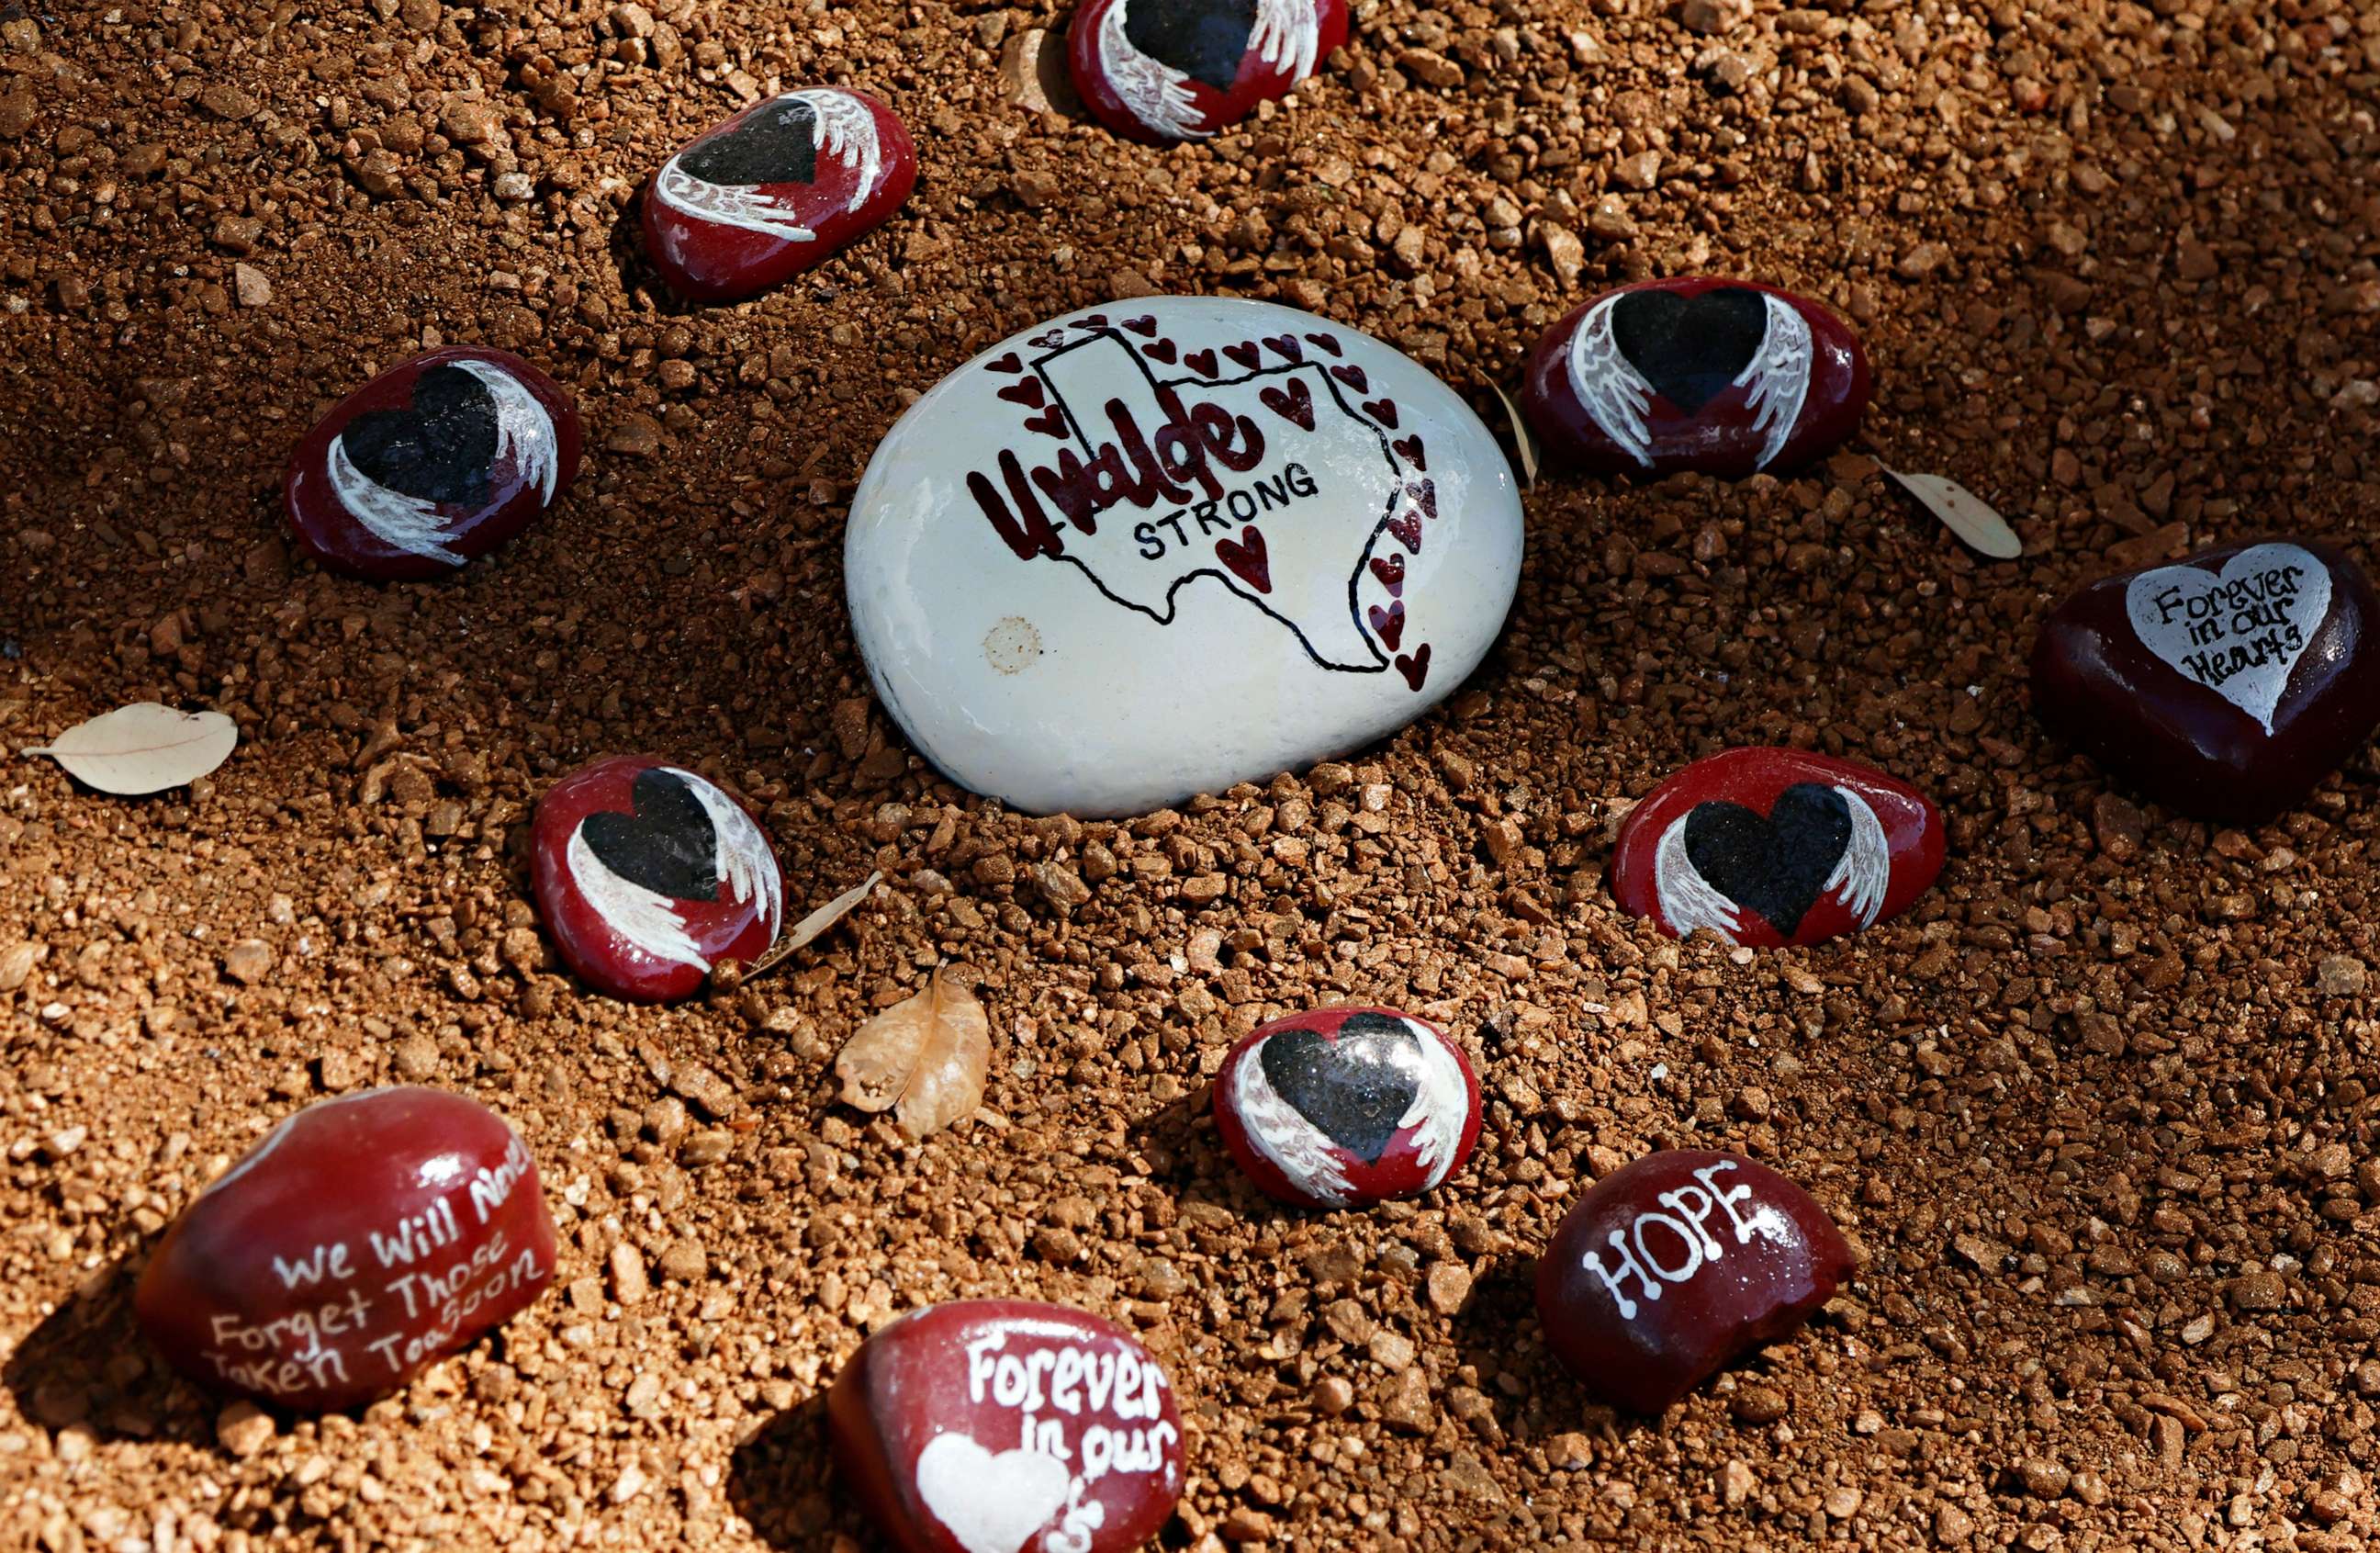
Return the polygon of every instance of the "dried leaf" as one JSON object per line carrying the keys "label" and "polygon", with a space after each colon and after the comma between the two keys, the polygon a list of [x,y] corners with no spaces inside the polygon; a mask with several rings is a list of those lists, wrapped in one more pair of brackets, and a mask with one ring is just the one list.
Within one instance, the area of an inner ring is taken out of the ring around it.
{"label": "dried leaf", "polygon": [[945,966],[937,969],[926,990],[874,1015],[854,1033],[836,1061],[843,1099],[864,1111],[880,1112],[892,1108],[900,1129],[912,1140],[922,1139],[972,1112],[982,1101],[990,1057],[989,1018],[970,989]]}
{"label": "dried leaf", "polygon": [[1505,409],[1524,477],[1524,488],[1533,490],[1539,472],[1541,455],[1539,443],[1515,400],[1500,384],[1490,379],[1488,384]]}
{"label": "dried leaf", "polygon": [[1886,470],[1963,542],[1986,557],[2003,560],[2019,558],[2024,553],[2022,540],[1996,511],[1962,486],[1944,477]]}
{"label": "dried leaf", "polygon": [[771,948],[743,970],[745,980],[769,970],[817,939],[868,899],[883,876],[880,870],[872,873],[866,880],[806,916]]}
{"label": "dried leaf", "polygon": [[26,749],[26,755],[48,755],[75,778],[96,790],[120,795],[145,795],[188,783],[220,768],[238,743],[234,720],[218,711],[183,712],[150,701],[122,708],[86,722],[59,735],[51,745]]}

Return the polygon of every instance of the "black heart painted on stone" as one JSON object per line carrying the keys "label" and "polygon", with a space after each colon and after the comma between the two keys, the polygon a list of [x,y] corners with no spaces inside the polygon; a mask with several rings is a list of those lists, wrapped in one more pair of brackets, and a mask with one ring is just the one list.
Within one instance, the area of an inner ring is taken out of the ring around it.
{"label": "black heart painted on stone", "polygon": [[1668,290],[1647,289],[1624,294],[1612,305],[1612,338],[1621,353],[1663,397],[1691,416],[1730,387],[1757,354],[1767,334],[1767,301],[1761,293],[1740,287],[1722,287],[1687,297]]}
{"label": "black heart painted on stone", "polygon": [[1402,1021],[1378,1014],[1359,1013],[1348,1016],[1334,1038],[1314,1030],[1290,1030],[1269,1037],[1257,1054],[1264,1073],[1275,1092],[1334,1142],[1370,1165],[1378,1163],[1417,1093],[1420,1055],[1417,1037]]}
{"label": "black heart painted on stone", "polygon": [[765,104],[736,127],[684,152],[679,159],[680,169],[712,185],[736,187],[781,183],[810,184],[814,178],[816,155],[814,111],[807,102],[787,99]]}
{"label": "black heart painted on stone", "polygon": [[1848,804],[1829,785],[1799,783],[1780,794],[1766,819],[1742,805],[1726,801],[1707,801],[1694,807],[1686,819],[1685,848],[1696,872],[1720,893],[1767,920],[1782,938],[1791,938],[1823,889],[1852,839],[1852,820]]}
{"label": "black heart painted on stone", "polygon": [[581,829],[590,849],[608,869],[626,880],[676,900],[715,901],[719,888],[715,830],[710,818],[684,778],[659,769],[649,769],[636,775],[631,787],[632,813],[603,811],[588,816]]}
{"label": "black heart painted on stone", "polygon": [[455,365],[440,365],[424,371],[415,382],[408,408],[370,411],[358,416],[341,431],[341,442],[356,468],[379,485],[414,498],[435,503],[477,506],[483,499],[498,445],[497,410],[485,385],[469,371]]}
{"label": "black heart painted on stone", "polygon": [[1228,93],[1237,79],[1257,15],[1257,0],[1135,0],[1126,13],[1123,30],[1133,47],[1217,91]]}

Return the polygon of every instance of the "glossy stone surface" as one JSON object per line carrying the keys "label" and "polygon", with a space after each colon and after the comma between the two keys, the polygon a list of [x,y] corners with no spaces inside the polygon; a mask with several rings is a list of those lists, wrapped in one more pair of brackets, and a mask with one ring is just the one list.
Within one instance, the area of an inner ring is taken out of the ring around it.
{"label": "glossy stone surface", "polygon": [[680,999],[699,989],[721,958],[753,961],[773,944],[783,926],[783,878],[774,852],[756,821],[735,798],[693,771],[641,757],[611,757],[580,768],[553,785],[538,805],[532,830],[533,881],[540,914],[565,962],[584,981],[616,997],[652,1001]]}
{"label": "glossy stone surface", "polygon": [[699,136],[663,163],[645,190],[641,216],[646,251],[668,285],[697,302],[747,297],[821,262],[892,217],[910,195],[917,174],[914,147],[903,122],[890,108],[864,93],[842,88],[816,87],[786,92],[758,103]]}
{"label": "glossy stone surface", "polygon": [[1293,309],[1220,298],[1142,297],[1063,317],[1007,340],[951,374],[911,407],[876,451],[854,502],[844,551],[850,615],[879,698],[923,755],[959,783],[1027,811],[1103,816],[1139,813],[1362,746],[1408,723],[1457,687],[1494,642],[1517,583],[1523,524],[1513,477],[1495,442],[1466,404],[1415,363],[1364,334]]}
{"label": "glossy stone surface", "polygon": [[1075,88],[1097,119],[1120,135],[1152,145],[1204,138],[1242,120],[1264,102],[1282,98],[1348,39],[1347,0],[1090,0],[1076,12],[1068,34],[1068,60]]}
{"label": "glossy stone surface", "polygon": [[1591,298],[1557,322],[1541,339],[1528,361],[1523,393],[1524,412],[1556,458],[1591,473],[1645,478],[1691,470],[1724,479],[1791,472],[1833,450],[1852,434],[1872,394],[1864,352],[1846,324],[1819,303],[1757,283],[1694,276],[1638,283]]}
{"label": "glossy stone surface", "polygon": [[2031,666],[2034,710],[2049,729],[2130,786],[2184,813],[2208,819],[2260,821],[2297,804],[2367,740],[2380,722],[2380,663],[2365,661],[2375,625],[2375,595],[2361,568],[2335,548],[2310,540],[2280,540],[2208,549],[2180,563],[2120,574],[2085,586],[2056,607],[2035,639]]}
{"label": "glossy stone surface", "polygon": [[1941,815],[1929,799],[1908,784],[1854,762],[1788,748],[1741,747],[1699,760],[1668,779],[1628,813],[1619,831],[1609,867],[1609,885],[1620,906],[1680,938],[1706,926],[1735,943],[1762,947],[1815,943],[1898,915],[1932,884],[1944,863],[1945,833]]}
{"label": "glossy stone surface", "polygon": [[433,350],[390,368],[346,397],[299,442],[285,472],[284,509],[301,548],[328,567],[375,580],[418,580],[447,576],[515,536],[552,507],[578,470],[582,443],[581,422],[568,397],[552,380],[518,357],[492,349],[462,346]]}
{"label": "glossy stone surface", "polygon": [[944,1304],[904,1316],[871,1336],[836,1379],[829,1398],[829,1423],[839,1478],[890,1542],[905,1553],[1114,1553],[1139,1547],[1169,1521],[1184,1485],[1183,1438],[1175,1400],[1164,1371],[1135,1340],[1112,1322],[1067,1307],[1023,1301],[988,1300]]}
{"label": "glossy stone surface", "polygon": [[1765,1166],[1729,1154],[1673,1149],[1643,1157],[1597,1183],[1563,1219],[1539,1261],[1536,1302],[1548,1341],[1573,1377],[1598,1397],[1638,1413],[1657,1414],[1736,1356],[1795,1330],[1853,1270],[1850,1248],[1825,1211],[1802,1188]]}
{"label": "glossy stone surface", "polygon": [[286,1119],[188,1207],[152,1253],[135,1296],[140,1329],[178,1369],[200,1384],[298,1411],[348,1410],[403,1387],[422,1367],[472,1341],[533,1302],[553,1276],[556,1242],[535,1166],[526,1147],[503,1118],[466,1097],[429,1088],[372,1089],[321,1101]]}
{"label": "glossy stone surface", "polygon": [[1262,1025],[1232,1049],[1214,1081],[1213,1108],[1223,1143],[1233,1159],[1262,1190],[1285,1202],[1312,1208],[1365,1206],[1434,1190],[1466,1161],[1481,1125],[1477,1083],[1464,1053],[1432,1025],[1392,1009],[1348,1006],[1303,1013]]}

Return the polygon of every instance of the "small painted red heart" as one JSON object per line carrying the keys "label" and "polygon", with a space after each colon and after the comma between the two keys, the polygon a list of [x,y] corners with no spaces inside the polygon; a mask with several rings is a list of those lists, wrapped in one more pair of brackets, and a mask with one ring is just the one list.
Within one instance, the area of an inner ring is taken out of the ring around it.
{"label": "small painted red heart", "polygon": [[1152,315],[1145,315],[1139,318],[1123,321],[1123,326],[1126,329],[1147,337],[1155,335],[1158,326],[1157,322]]}
{"label": "small painted red heart", "polygon": [[1405,489],[1406,497],[1413,502],[1433,520],[1439,516],[1433,479],[1424,479],[1416,483],[1408,484]]}
{"label": "small painted red heart", "polygon": [[1092,314],[1072,321],[1072,326],[1079,329],[1093,330],[1103,328],[1109,323],[1106,316],[1101,314]]}
{"label": "small painted red heart", "polygon": [[1422,528],[1417,514],[1408,513],[1401,518],[1390,520],[1384,526],[1396,537],[1408,552],[1418,555],[1422,548]]}
{"label": "small painted red heart", "polygon": [[1024,424],[1029,429],[1062,440],[1066,435],[1066,419],[1062,405],[1053,403],[1042,414],[1027,418]]}
{"label": "small painted red heart", "polygon": [[1307,334],[1305,338],[1335,358],[1342,354],[1342,346],[1333,336],[1318,334]]}
{"label": "small painted red heart", "polygon": [[1365,402],[1361,407],[1365,412],[1375,419],[1392,429],[1396,428],[1399,422],[1397,407],[1393,401],[1385,398]]}
{"label": "small painted red heart", "polygon": [[1253,370],[1259,365],[1261,352],[1254,341],[1244,341],[1239,344],[1222,346],[1225,355],[1246,369]]}
{"label": "small painted red heart", "polygon": [[1303,349],[1293,336],[1285,334],[1281,336],[1265,338],[1262,343],[1293,362],[1302,362],[1304,358]]}
{"label": "small painted red heart", "polygon": [[1369,563],[1369,569],[1393,597],[1401,594],[1405,574],[1404,559],[1402,555],[1374,556]]}
{"label": "small painted red heart", "polygon": [[1367,615],[1374,633],[1383,646],[1393,652],[1399,645],[1405,619],[1404,607],[1400,600],[1393,602],[1385,610],[1376,605],[1368,607]]}
{"label": "small painted red heart", "polygon": [[1276,413],[1308,431],[1313,431],[1316,423],[1310,391],[1303,379],[1291,379],[1287,392],[1269,384],[1260,390],[1260,401]]}
{"label": "small painted red heart", "polygon": [[1391,443],[1392,450],[1417,469],[1426,470],[1427,467],[1423,441],[1417,433],[1396,441]]}
{"label": "small painted red heart", "polygon": [[1360,366],[1351,363],[1332,366],[1330,370],[1331,375],[1359,394],[1368,391],[1367,375]]}
{"label": "small painted red heart", "polygon": [[1394,659],[1395,665],[1405,679],[1410,690],[1415,693],[1419,692],[1427,676],[1431,652],[1430,644],[1425,643],[1418,646],[1415,652],[1409,655],[1399,655]]}
{"label": "small painted red heart", "polygon": [[1006,374],[1014,374],[1022,370],[1022,359],[1016,352],[1011,351],[986,363],[988,370]]}
{"label": "small painted red heart", "polygon": [[1062,331],[1053,330],[1029,339],[1028,343],[1041,349],[1054,349],[1065,343],[1065,336]]}
{"label": "small painted red heart", "polygon": [[1160,339],[1152,341],[1141,349],[1146,358],[1170,365],[1176,361],[1177,348],[1173,342],[1168,339]]}
{"label": "small painted red heart", "polygon": [[1026,378],[998,390],[998,397],[1038,409],[1044,404],[1045,394],[1039,378]]}
{"label": "small painted red heart", "polygon": [[1244,528],[1238,543],[1227,539],[1216,540],[1216,554],[1231,570],[1259,593],[1269,593],[1270,589],[1268,548],[1262,533],[1253,526]]}
{"label": "small painted red heart", "polygon": [[1212,379],[1217,373],[1217,355],[1213,348],[1209,347],[1186,353],[1183,358],[1184,364],[1199,376]]}

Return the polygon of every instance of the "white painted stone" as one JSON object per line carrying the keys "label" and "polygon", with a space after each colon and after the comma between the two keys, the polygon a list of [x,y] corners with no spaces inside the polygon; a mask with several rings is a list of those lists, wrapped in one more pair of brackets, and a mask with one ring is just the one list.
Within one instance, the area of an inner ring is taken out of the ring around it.
{"label": "white painted stone", "polygon": [[1145,297],[1076,312],[1014,336],[946,377],[892,428],[871,460],[852,507],[845,552],[850,616],[879,698],[923,755],[959,783],[1025,810],[1100,817],[1139,813],[1355,749],[1398,730],[1455,690],[1499,633],[1515,590],[1524,535],[1516,482],[1500,448],[1467,404],[1413,360],[1361,333],[1293,309],[1220,298]]}

